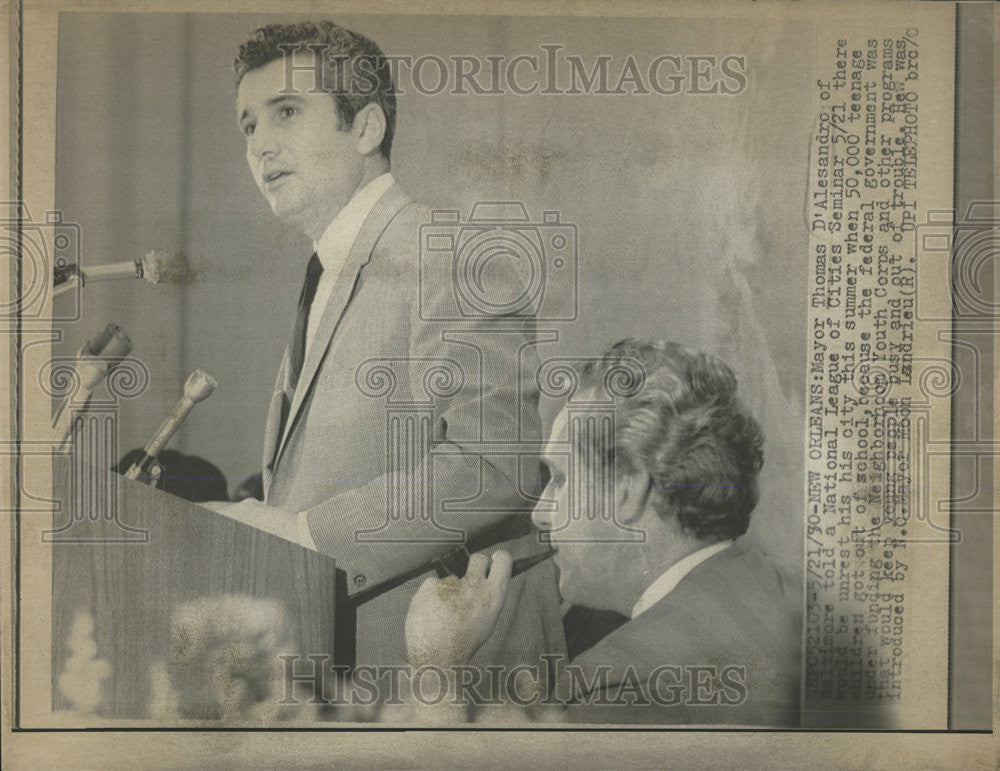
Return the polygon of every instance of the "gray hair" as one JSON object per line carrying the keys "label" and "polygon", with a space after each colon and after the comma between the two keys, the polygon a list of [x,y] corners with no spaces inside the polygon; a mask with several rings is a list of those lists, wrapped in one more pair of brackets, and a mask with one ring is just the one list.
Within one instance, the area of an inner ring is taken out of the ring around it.
{"label": "gray hair", "polygon": [[736,397],[737,379],[728,365],[718,357],[671,342],[647,342],[628,338],[613,345],[600,360],[591,360],[577,368],[580,389],[603,386],[614,373],[642,364],[638,380],[625,396],[616,395],[615,434],[602,458],[593,443],[593,434],[578,441],[590,441],[590,447],[579,447],[597,462],[628,471],[648,472],[661,515],[675,515],[682,529],[700,540],[713,541],[735,538],[745,533],[759,497],[757,478],[763,463],[763,435],[760,425]]}

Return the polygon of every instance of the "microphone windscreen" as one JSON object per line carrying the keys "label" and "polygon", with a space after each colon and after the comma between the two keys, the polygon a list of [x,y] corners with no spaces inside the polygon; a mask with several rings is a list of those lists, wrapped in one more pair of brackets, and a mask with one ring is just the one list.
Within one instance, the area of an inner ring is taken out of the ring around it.
{"label": "microphone windscreen", "polygon": [[130,340],[119,325],[108,324],[106,328],[96,337],[89,341],[86,345],[83,353],[95,356],[103,356],[109,358],[122,358],[132,351],[132,345]]}
{"label": "microphone windscreen", "polygon": [[211,376],[197,368],[189,377],[185,384],[184,392],[186,397],[196,403],[202,401],[212,394],[217,386],[217,381]]}
{"label": "microphone windscreen", "polygon": [[190,283],[194,276],[185,255],[181,253],[168,254],[160,252],[152,251],[142,257],[143,277],[154,283],[185,284]]}

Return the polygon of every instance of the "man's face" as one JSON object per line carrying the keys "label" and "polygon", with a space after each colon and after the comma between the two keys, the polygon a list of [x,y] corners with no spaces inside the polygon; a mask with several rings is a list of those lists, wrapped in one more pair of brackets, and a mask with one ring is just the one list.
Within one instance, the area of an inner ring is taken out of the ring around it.
{"label": "man's face", "polygon": [[358,150],[358,142],[351,130],[340,130],[334,96],[318,89],[313,66],[315,55],[311,52],[300,52],[287,59],[277,59],[245,75],[238,89],[237,112],[240,127],[246,137],[246,157],[256,183],[277,216],[300,228],[315,241],[354,194],[362,178],[365,158]]}
{"label": "man's face", "polygon": [[557,416],[548,442],[542,457],[550,472],[551,478],[532,516],[535,526],[540,530],[549,532],[552,544],[556,551],[554,559],[560,570],[559,587],[563,598],[573,603],[597,609],[608,609],[608,582],[613,581],[623,567],[617,563],[619,551],[611,545],[621,540],[621,532],[615,523],[613,514],[616,485],[602,474],[591,471],[591,459],[580,456],[580,452],[570,444],[570,417],[564,408]]}

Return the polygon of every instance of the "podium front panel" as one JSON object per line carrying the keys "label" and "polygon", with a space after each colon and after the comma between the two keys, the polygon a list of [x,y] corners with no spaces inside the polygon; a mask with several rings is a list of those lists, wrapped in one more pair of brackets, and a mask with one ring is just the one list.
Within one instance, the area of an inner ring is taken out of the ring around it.
{"label": "podium front panel", "polygon": [[[53,475],[62,506],[49,537],[53,550],[52,658],[53,666],[53,707],[115,718],[218,718],[234,711],[253,715],[255,705],[268,715],[277,702],[296,696],[286,688],[291,673],[301,684],[311,672],[317,679],[316,689],[331,672],[336,659],[338,574],[333,559],[140,483],[97,469],[82,470],[59,458]],[[353,655],[349,639],[341,648],[340,655]]]}

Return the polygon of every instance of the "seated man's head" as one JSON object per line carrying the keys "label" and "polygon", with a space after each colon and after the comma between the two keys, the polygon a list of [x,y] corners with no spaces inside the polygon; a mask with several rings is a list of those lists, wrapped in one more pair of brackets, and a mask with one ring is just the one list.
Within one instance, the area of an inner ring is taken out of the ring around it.
{"label": "seated man's head", "polygon": [[577,367],[578,388],[557,417],[543,458],[552,477],[532,518],[539,529],[550,532],[560,570],[560,589],[565,599],[580,605],[628,613],[641,592],[669,567],[687,555],[713,543],[734,539],[745,533],[758,498],[757,478],[763,462],[761,428],[736,397],[737,381],[730,368],[717,357],[676,344],[625,340],[612,347],[602,358]]}
{"label": "seated man's head", "polygon": [[388,169],[395,124],[396,102],[389,62],[377,45],[365,37],[328,21],[264,26],[240,47],[234,66],[238,90],[237,109],[239,127],[246,137],[246,158],[258,186],[276,214],[316,240],[359,188]]}

